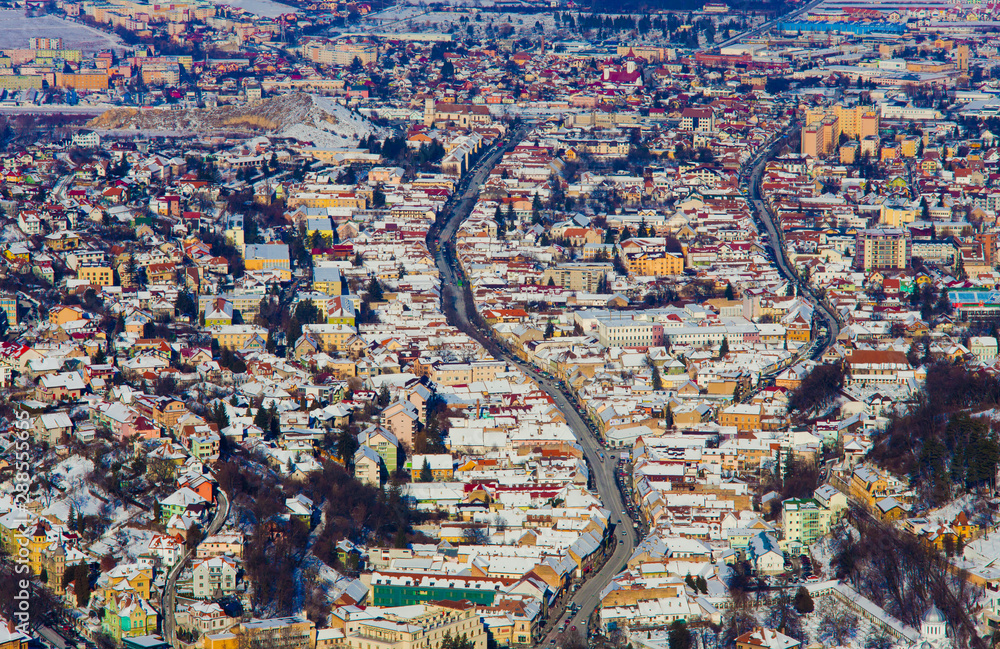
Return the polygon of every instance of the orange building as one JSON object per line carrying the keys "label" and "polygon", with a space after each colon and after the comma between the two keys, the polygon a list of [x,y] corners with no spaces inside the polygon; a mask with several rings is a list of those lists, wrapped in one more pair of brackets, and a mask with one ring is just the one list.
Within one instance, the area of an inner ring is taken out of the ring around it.
{"label": "orange building", "polygon": [[762,408],[760,405],[745,404],[734,404],[724,409],[719,416],[719,424],[723,426],[734,426],[740,431],[761,430]]}
{"label": "orange building", "polygon": [[114,269],[108,266],[83,266],[78,269],[78,279],[86,280],[90,284],[98,286],[115,286]]}
{"label": "orange building", "polygon": [[55,73],[55,86],[63,88],[70,88],[80,90],[107,90],[109,86],[109,79],[107,71],[103,71],[69,73],[59,72]]}

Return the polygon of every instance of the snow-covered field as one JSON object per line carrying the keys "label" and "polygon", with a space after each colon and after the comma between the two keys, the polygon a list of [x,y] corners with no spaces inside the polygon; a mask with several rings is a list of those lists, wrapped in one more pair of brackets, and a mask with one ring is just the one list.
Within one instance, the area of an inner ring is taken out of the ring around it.
{"label": "snow-covered field", "polygon": [[78,49],[90,52],[113,48],[123,48],[124,44],[117,36],[105,33],[93,28],[51,15],[27,18],[22,10],[0,10],[0,49],[19,48],[27,48],[29,38],[34,36],[59,37],[63,38],[63,47],[69,49]]}
{"label": "snow-covered field", "polygon": [[213,0],[214,4],[241,8],[259,16],[272,18],[283,14],[296,13],[297,9],[294,7],[269,0]]}
{"label": "snow-covered field", "polygon": [[18,241],[23,241],[27,239],[26,235],[16,226],[17,225],[12,223],[5,226],[0,231],[0,241],[6,242],[6,243]]}
{"label": "snow-covered field", "polygon": [[532,28],[539,21],[547,32],[555,29],[554,15],[547,14],[483,13],[480,21],[475,21],[475,11],[434,12],[415,6],[397,6],[367,16],[365,21],[368,26],[390,32],[404,32],[409,30],[411,21],[414,29],[422,31],[446,31],[452,24],[457,27],[461,35],[465,35],[466,23],[459,22],[462,16],[466,16],[478,32],[492,22],[495,26],[509,22],[518,33],[522,28]]}
{"label": "snow-covered field", "polygon": [[94,470],[93,462],[88,459],[77,456],[73,456],[61,462],[49,472],[49,479],[58,490],[52,490],[59,498],[53,500],[42,511],[43,516],[54,516],[67,523],[72,513],[81,513],[87,516],[98,516],[106,513],[114,523],[126,521],[132,513],[126,506],[108,499],[106,495],[101,493],[93,486],[86,483],[87,476]]}
{"label": "snow-covered field", "polygon": [[333,124],[307,114],[302,116],[301,121],[290,125],[281,131],[280,137],[294,138],[301,141],[311,141],[318,147],[348,147],[356,145],[361,137],[366,137],[376,130],[370,121],[330,98],[314,95],[313,100],[316,107],[332,116],[337,122]]}
{"label": "snow-covered field", "polygon": [[155,534],[151,531],[122,525],[108,532],[90,547],[91,552],[100,556],[110,555],[125,561],[134,561],[147,550],[149,542]]}
{"label": "snow-covered field", "polygon": [[87,475],[93,471],[94,465],[91,460],[78,456],[72,456],[61,462],[52,469],[49,476],[52,483],[63,489],[71,490],[83,484]]}

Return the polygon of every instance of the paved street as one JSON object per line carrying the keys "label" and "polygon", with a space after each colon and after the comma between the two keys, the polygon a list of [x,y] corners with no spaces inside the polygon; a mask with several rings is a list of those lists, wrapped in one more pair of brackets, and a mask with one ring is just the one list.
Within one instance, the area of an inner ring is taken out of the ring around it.
{"label": "paved street", "polygon": [[748,194],[748,199],[754,210],[758,221],[764,225],[775,261],[782,275],[797,285],[799,289],[799,295],[807,299],[816,306],[817,312],[825,321],[827,328],[825,344],[816,346],[812,354],[814,359],[819,358],[835,341],[840,329],[840,324],[834,312],[824,301],[819,299],[799,278],[788,258],[784,245],[783,234],[775,218],[761,197],[760,188],[761,179],[766,163],[773,155],[774,150],[783,145],[785,137],[799,127],[794,122],[785,132],[783,136],[779,136],[768,146],[761,149],[752,161],[752,169],[745,183]]}
{"label": "paved street", "polygon": [[[176,647],[175,635],[176,582],[181,572],[194,555],[194,551],[188,551],[169,573],[161,600],[162,634],[165,641]],[[226,493],[220,490],[218,494],[218,501],[214,516],[205,534],[206,537],[217,533],[222,527],[228,517],[230,510],[230,502]]]}
{"label": "paved street", "polygon": [[[459,287],[454,256],[447,251],[454,250],[444,244],[453,238],[460,224],[470,212],[478,197],[479,189],[501,153],[499,149],[486,154],[448,215],[440,234],[441,245],[434,255],[442,278],[442,299],[444,304],[454,304],[454,309],[446,308],[451,324],[474,337],[495,356],[507,360],[535,378],[543,390],[549,394],[563,413],[582,447],[594,477],[594,483],[604,504],[611,512],[610,521],[616,525],[617,544],[613,553],[603,568],[584,583],[565,604],[575,603],[580,605],[579,613],[569,618],[569,626],[575,625],[583,634],[586,630],[587,621],[599,603],[599,594],[615,574],[622,569],[638,541],[638,533],[631,520],[626,517],[626,525],[621,525],[622,513],[627,509],[615,481],[615,463],[609,456],[603,463],[598,455],[603,450],[581,416],[577,407],[571,403],[555,382],[546,378],[489,339],[469,318],[465,293],[469,286]],[[545,640],[546,644],[557,635],[553,630]],[[523,131],[511,138],[515,142],[523,136]]]}

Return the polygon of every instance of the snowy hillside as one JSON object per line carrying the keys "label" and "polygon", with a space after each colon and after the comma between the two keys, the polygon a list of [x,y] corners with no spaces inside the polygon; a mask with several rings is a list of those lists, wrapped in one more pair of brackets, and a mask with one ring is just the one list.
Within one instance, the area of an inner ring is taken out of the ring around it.
{"label": "snowy hillside", "polygon": [[311,143],[318,147],[348,147],[356,145],[359,139],[374,132],[375,128],[369,120],[328,98],[304,93],[292,93],[253,104],[230,105],[216,108],[172,110],[156,109],[114,108],[88,122],[88,127],[104,132],[133,131],[137,130],[178,134],[245,133],[249,136],[264,134],[295,139],[302,143]]}

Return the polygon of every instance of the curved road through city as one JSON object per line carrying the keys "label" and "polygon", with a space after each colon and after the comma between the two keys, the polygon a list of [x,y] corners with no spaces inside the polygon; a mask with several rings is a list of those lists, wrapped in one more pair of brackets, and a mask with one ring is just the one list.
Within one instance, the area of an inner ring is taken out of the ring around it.
{"label": "curved road through city", "polygon": [[[600,593],[616,574],[622,570],[639,540],[639,533],[634,523],[625,513],[627,508],[616,482],[615,470],[618,463],[607,452],[601,460],[602,447],[581,415],[579,406],[572,403],[569,397],[554,380],[547,378],[491,339],[485,328],[481,328],[477,317],[470,317],[469,309],[474,309],[467,281],[460,287],[461,275],[457,267],[453,239],[463,220],[468,216],[479,197],[479,189],[509,143],[516,143],[526,135],[527,127],[522,125],[507,140],[487,151],[462,182],[442,222],[430,231],[429,242],[441,241],[434,251],[436,263],[441,277],[442,305],[449,322],[478,341],[495,357],[516,366],[534,379],[562,411],[581,446],[588,462],[595,486],[605,507],[610,511],[610,520],[616,527],[611,554],[603,566],[576,589],[565,603],[567,610],[572,603],[579,606],[578,612],[567,617],[567,628],[574,626],[586,637],[588,620],[598,605]],[[543,646],[553,640],[557,632],[553,629],[544,639]]]}
{"label": "curved road through city", "polygon": [[[585,454],[596,488],[616,527],[611,554],[603,566],[572,592],[566,606],[576,604],[580,609],[564,618],[567,627],[575,627],[585,636],[590,618],[599,604],[601,592],[616,574],[622,570],[640,539],[639,531],[627,512],[628,508],[616,480],[617,458],[605,452],[572,398],[558,382],[544,375],[492,340],[489,329],[476,315],[470,287],[458,268],[453,239],[463,221],[470,213],[479,197],[479,190],[507,147],[523,138],[528,126],[520,126],[505,139],[486,151],[460,183],[442,218],[432,227],[428,237],[440,275],[442,307],[449,323],[474,338],[496,358],[505,360],[533,378],[563,412]],[[801,283],[786,255],[780,230],[760,196],[760,180],[766,162],[795,126],[793,123],[783,134],[777,136],[750,161],[750,172],[743,181],[756,215],[767,230],[778,268],[784,276],[799,286],[801,295],[808,296],[828,325],[826,344],[816,348],[813,355],[818,357],[835,340],[840,325],[832,309]],[[544,647],[556,638],[556,624],[540,642]],[[563,619],[562,613],[554,622]]]}
{"label": "curved road through city", "polygon": [[[194,555],[195,550],[188,550],[182,558],[169,572],[161,599],[162,631],[164,641],[173,646],[177,646],[175,642],[176,623],[175,619],[176,605],[176,583],[181,572]],[[230,500],[224,491],[218,490],[218,500],[215,513],[206,533],[205,537],[218,533],[228,517],[230,510]]]}
{"label": "curved road through city", "polygon": [[834,344],[841,328],[837,315],[825,301],[818,298],[811,288],[801,280],[788,258],[784,243],[783,233],[774,215],[762,199],[761,188],[761,180],[766,163],[772,158],[775,150],[784,144],[788,137],[798,126],[798,122],[792,122],[782,133],[773,138],[767,146],[762,147],[751,161],[751,172],[743,178],[742,182],[757,219],[767,231],[769,242],[777,266],[782,275],[798,287],[800,296],[808,298],[826,323],[827,328],[825,344],[816,346],[812,353],[813,359],[818,359],[830,347]]}

